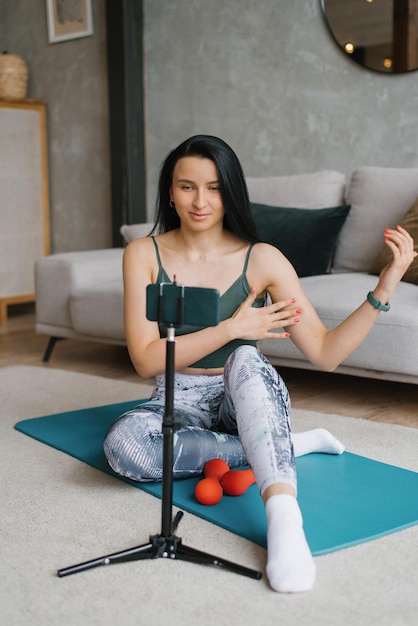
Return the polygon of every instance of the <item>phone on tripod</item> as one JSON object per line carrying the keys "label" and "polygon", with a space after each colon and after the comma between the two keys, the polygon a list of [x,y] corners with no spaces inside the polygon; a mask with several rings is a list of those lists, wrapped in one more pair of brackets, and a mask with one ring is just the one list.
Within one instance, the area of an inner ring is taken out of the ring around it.
{"label": "phone on tripod", "polygon": [[146,294],[146,318],[152,321],[158,321],[161,325],[179,327],[187,325],[202,327],[215,326],[220,322],[220,306],[219,301],[220,295],[218,290],[209,288],[187,287],[174,283],[160,283],[147,285]]}

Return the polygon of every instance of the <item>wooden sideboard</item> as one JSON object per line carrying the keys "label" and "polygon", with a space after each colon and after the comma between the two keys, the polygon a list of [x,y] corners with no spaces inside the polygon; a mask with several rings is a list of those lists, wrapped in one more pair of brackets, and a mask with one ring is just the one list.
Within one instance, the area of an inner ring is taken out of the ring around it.
{"label": "wooden sideboard", "polygon": [[46,107],[46,102],[41,100],[28,99],[19,102],[0,101],[0,324],[7,321],[8,305],[35,301],[34,266],[37,259],[50,253],[50,225]]}

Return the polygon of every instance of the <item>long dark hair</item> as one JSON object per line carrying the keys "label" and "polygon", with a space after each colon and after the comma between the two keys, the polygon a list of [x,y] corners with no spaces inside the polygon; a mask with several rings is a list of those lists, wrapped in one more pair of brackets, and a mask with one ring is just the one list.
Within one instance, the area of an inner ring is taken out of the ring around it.
{"label": "long dark hair", "polygon": [[214,136],[206,135],[196,135],[186,140],[168,154],[161,167],[158,188],[156,223],[153,230],[162,233],[178,228],[180,224],[180,220],[175,210],[170,205],[170,191],[174,169],[176,164],[179,159],[190,156],[209,159],[214,162],[217,169],[221,195],[225,212],[224,221],[224,227],[246,241],[255,243],[260,241],[252,215],[246,182],[240,162],[234,151],[226,142]]}

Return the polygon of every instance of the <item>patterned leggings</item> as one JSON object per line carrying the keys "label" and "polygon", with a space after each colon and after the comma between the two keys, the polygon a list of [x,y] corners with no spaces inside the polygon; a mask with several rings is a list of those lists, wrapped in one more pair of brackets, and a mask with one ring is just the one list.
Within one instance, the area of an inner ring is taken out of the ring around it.
{"label": "patterned leggings", "polygon": [[[216,376],[175,374],[174,409],[182,425],[174,434],[174,478],[184,478],[201,474],[205,463],[212,458],[223,458],[232,469],[249,463],[252,467],[261,493],[270,485],[277,482],[288,483],[296,489],[296,474],[289,419],[290,403],[288,391],[283,381],[267,359],[254,346],[239,346],[227,360],[223,375]],[[137,481],[151,481],[162,480],[163,446],[162,424],[164,412],[165,376],[157,376],[155,389],[150,400],[125,413],[109,429],[104,442],[104,450],[109,464],[117,473]]]}

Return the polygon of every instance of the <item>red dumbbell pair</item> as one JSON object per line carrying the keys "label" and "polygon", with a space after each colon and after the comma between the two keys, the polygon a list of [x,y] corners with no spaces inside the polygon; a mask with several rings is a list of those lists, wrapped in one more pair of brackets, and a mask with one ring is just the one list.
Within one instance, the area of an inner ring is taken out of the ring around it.
{"label": "red dumbbell pair", "polygon": [[243,494],[255,481],[255,477],[251,468],[242,470],[231,470],[228,464],[223,459],[212,459],[205,464],[203,472],[205,477],[196,484],[195,491],[195,498],[200,504],[209,505],[213,505],[219,502],[224,494],[231,496],[238,496]]}

